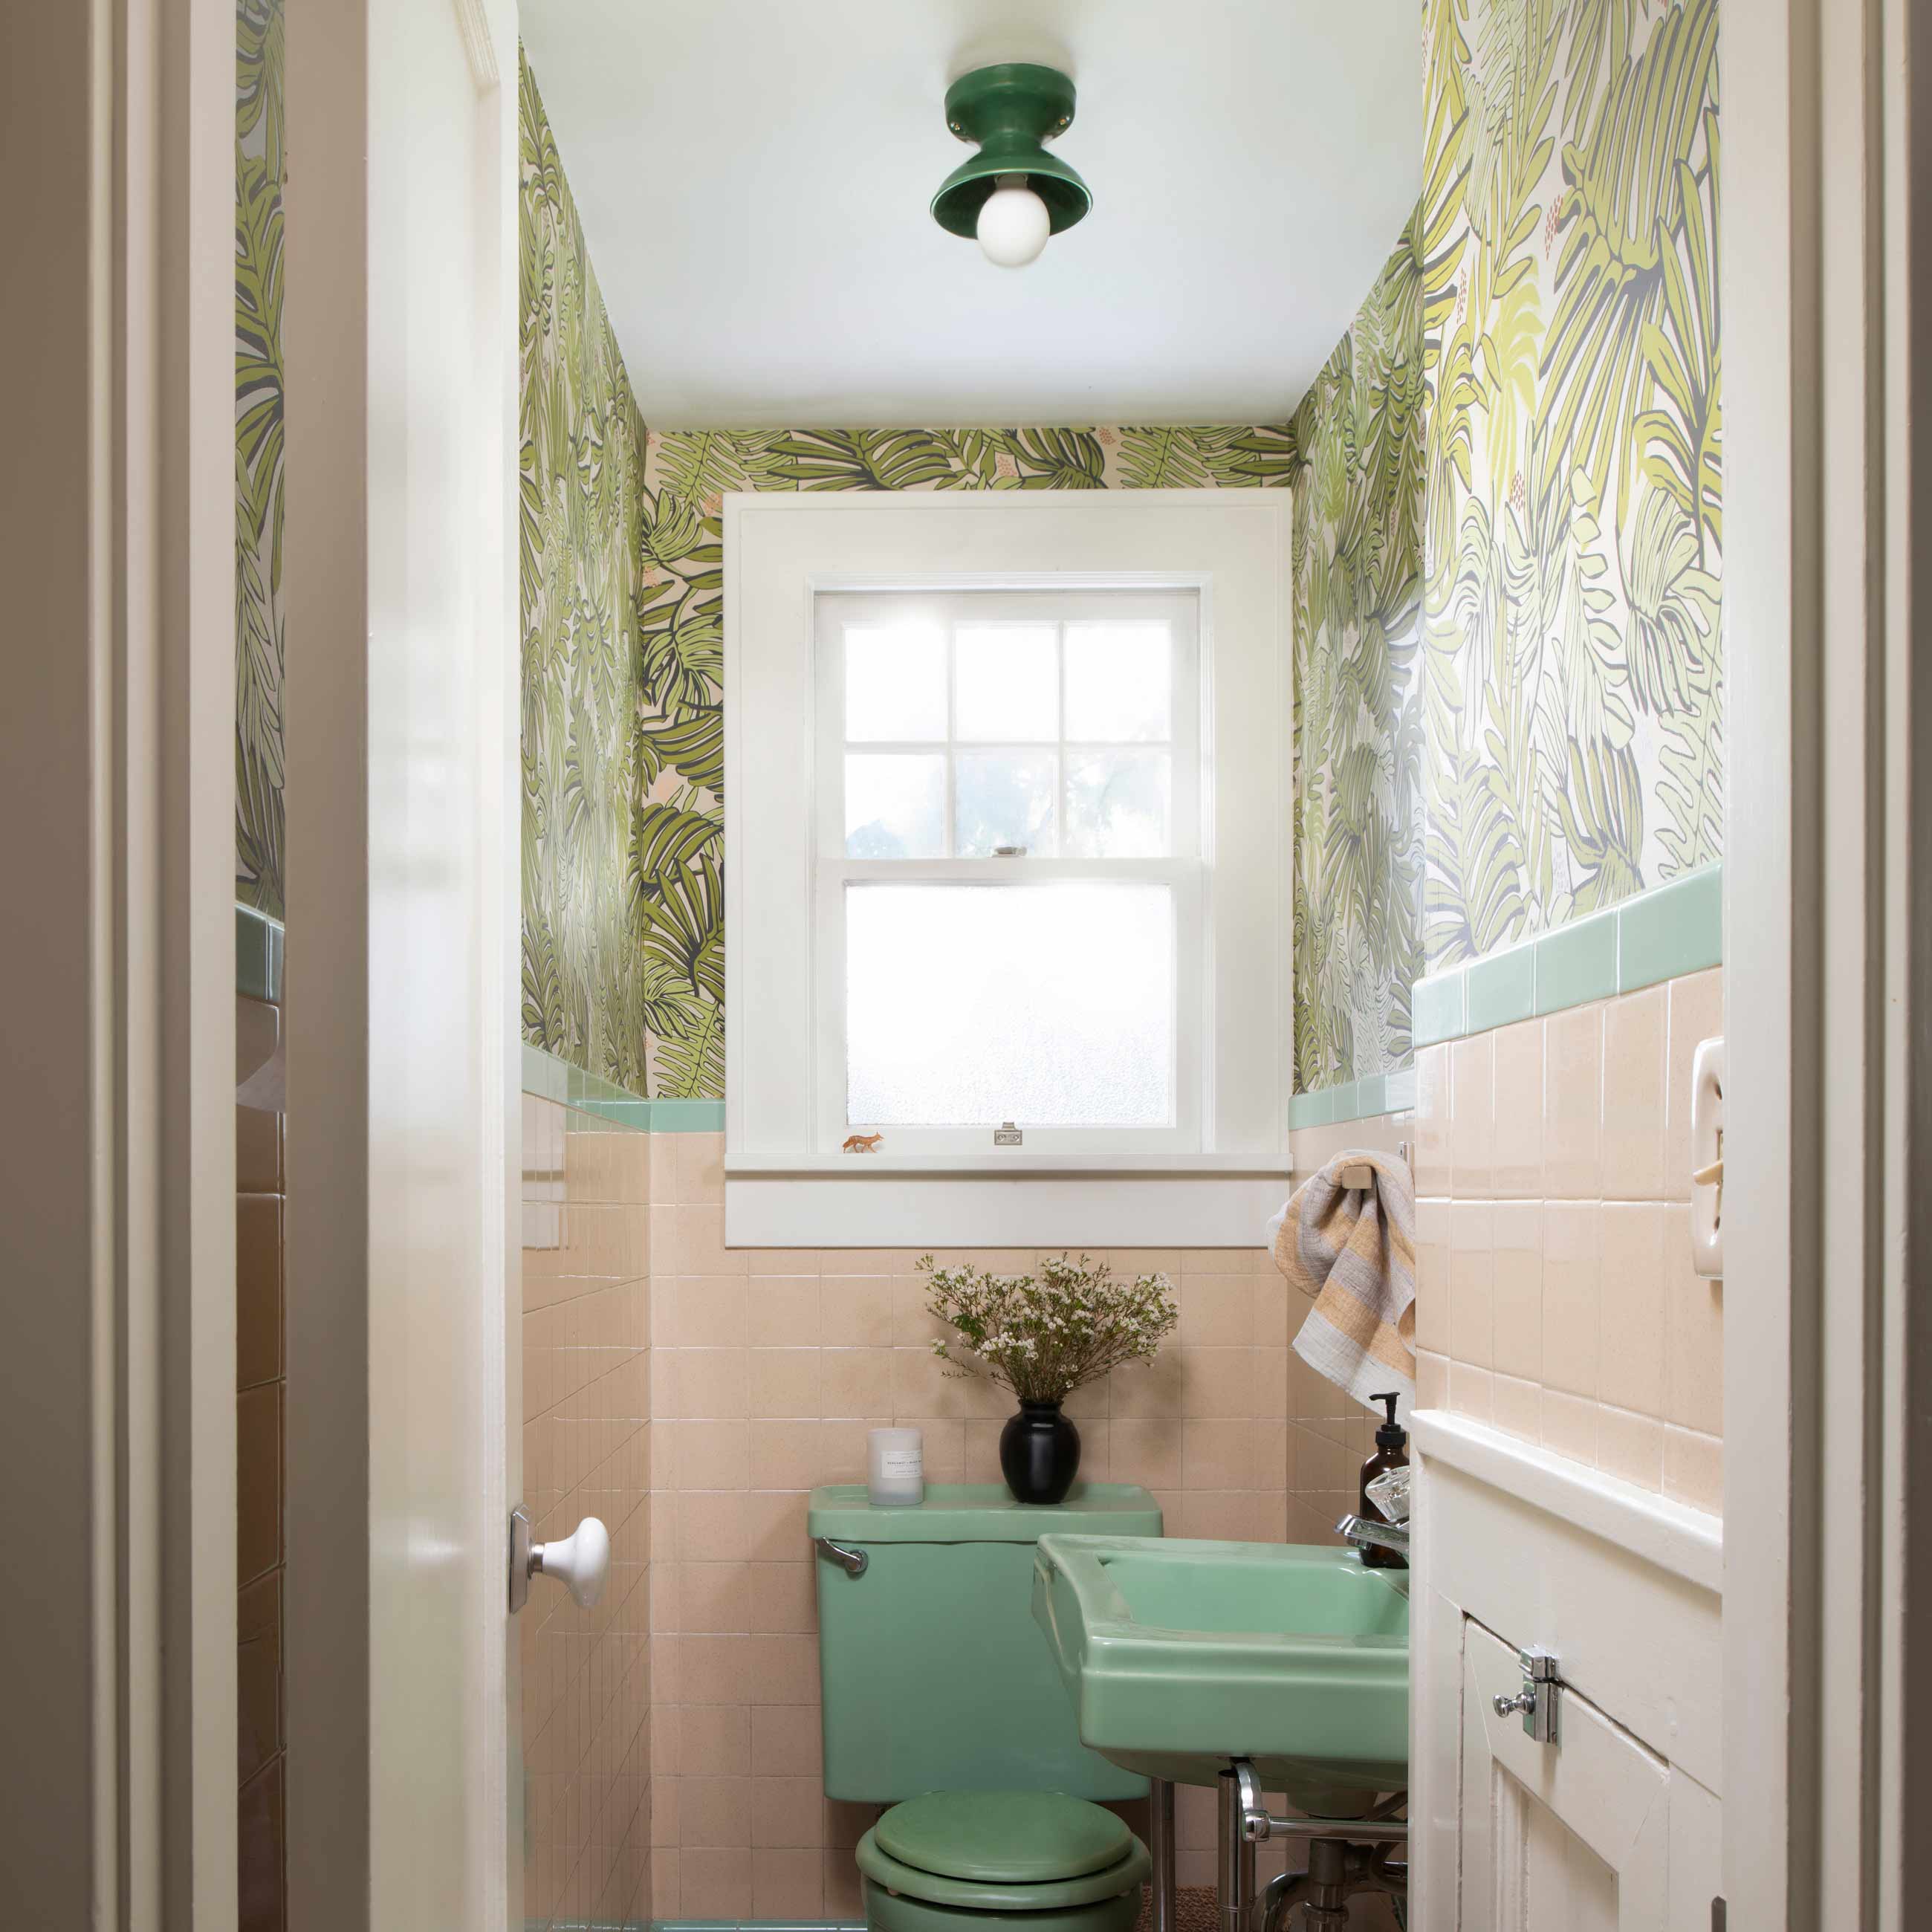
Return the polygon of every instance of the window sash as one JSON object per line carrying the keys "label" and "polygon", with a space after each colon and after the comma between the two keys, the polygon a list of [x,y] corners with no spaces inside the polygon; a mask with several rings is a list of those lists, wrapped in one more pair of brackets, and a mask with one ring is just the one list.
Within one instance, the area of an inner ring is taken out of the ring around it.
{"label": "window sash", "polygon": [[[1204,868],[1196,860],[1043,861],[1012,860],[916,862],[849,861],[820,868],[814,896],[813,1007],[815,1028],[812,1109],[818,1153],[836,1154],[855,1126],[847,1116],[846,897],[848,888],[871,883],[1024,889],[1062,881],[1114,884],[1153,882],[1172,892],[1174,1024],[1171,1078],[1175,1114],[1168,1126],[1043,1127],[1020,1121],[1025,1137],[1022,1151],[1030,1155],[1111,1151],[1131,1156],[1177,1156],[1204,1152],[1203,1122],[1212,1114],[1205,1089],[1203,1042],[1207,1039],[1208,888]],[[890,1150],[899,1155],[968,1155],[992,1160],[998,1154],[989,1124],[964,1126],[893,1126],[888,1132]]]}
{"label": "window sash", "polygon": [[[1085,587],[1010,592],[973,591],[824,592],[816,596],[812,626],[816,700],[812,971],[812,1115],[818,1152],[836,1154],[854,1126],[847,1118],[846,892],[868,882],[1022,886],[1060,881],[1162,884],[1173,894],[1174,1121],[1166,1126],[1022,1127],[1026,1156],[1112,1153],[1128,1158],[1195,1155],[1205,1151],[1204,1123],[1213,1118],[1208,1076],[1210,898],[1202,720],[1210,713],[1196,592]],[[848,748],[856,754],[944,754],[945,838],[949,854],[957,844],[954,760],[958,752],[1009,751],[1056,756],[1055,845],[1064,849],[1067,754],[1094,750],[1166,750],[1170,757],[1169,856],[1136,859],[1046,856],[858,860],[846,856],[844,761]],[[1084,622],[1165,621],[1172,640],[1169,737],[1161,740],[1100,740],[1067,736],[1064,626]],[[1053,622],[1060,687],[1057,736],[1031,742],[958,738],[952,626],[967,620]],[[881,626],[933,616],[946,627],[946,740],[846,740],[844,628],[854,622]],[[892,1126],[889,1144],[895,1154],[998,1159],[989,1126]]]}
{"label": "window sash", "polygon": [[[1194,592],[1086,589],[1025,592],[968,592],[826,593],[818,596],[814,617],[814,681],[818,696],[815,800],[818,853],[821,862],[845,862],[844,755],[934,755],[944,758],[944,812],[946,852],[957,847],[956,764],[958,753],[1054,754],[1058,760],[1054,809],[1057,849],[1064,850],[1067,756],[1089,752],[1166,750],[1170,757],[1169,856],[1198,856],[1204,850],[1205,769],[1200,723],[1208,711],[1206,682],[1199,644],[1198,598]],[[1096,621],[1167,622],[1172,640],[1170,736],[1166,740],[1114,740],[1069,735],[1065,700],[1065,626]],[[1056,737],[1030,741],[958,736],[952,629],[968,618],[991,621],[1052,622],[1062,633],[1056,646],[1060,699]],[[846,740],[844,628],[857,619],[879,626],[936,615],[948,632],[946,685],[947,736],[943,740]],[[1106,866],[1132,862],[1097,858],[1082,862]],[[914,866],[932,862],[909,859],[881,862]]]}

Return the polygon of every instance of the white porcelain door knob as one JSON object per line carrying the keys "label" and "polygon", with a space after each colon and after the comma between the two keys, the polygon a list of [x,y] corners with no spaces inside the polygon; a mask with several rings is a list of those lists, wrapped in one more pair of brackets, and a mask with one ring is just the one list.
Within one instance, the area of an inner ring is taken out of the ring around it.
{"label": "white porcelain door knob", "polygon": [[541,1574],[564,1582],[578,1606],[588,1610],[600,1599],[608,1570],[610,1544],[608,1532],[599,1519],[590,1516],[582,1520],[570,1538],[532,1546],[530,1558],[532,1574]]}

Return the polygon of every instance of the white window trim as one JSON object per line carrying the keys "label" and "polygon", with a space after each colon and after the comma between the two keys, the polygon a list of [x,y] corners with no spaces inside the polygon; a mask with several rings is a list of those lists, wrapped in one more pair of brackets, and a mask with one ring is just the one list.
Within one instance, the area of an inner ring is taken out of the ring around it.
{"label": "white window trim", "polygon": [[[1291,496],[1280,489],[1122,492],[734,494],[725,497],[724,719],[727,950],[726,1238],[735,1245],[1256,1245],[1287,1174],[1287,1108],[1292,1089]],[[1208,1105],[1198,1154],[1111,1156],[987,1148],[982,1154],[848,1154],[824,1150],[813,1071],[822,994],[812,964],[818,703],[813,655],[816,599],[826,592],[1042,587],[1191,590],[1198,593],[1204,688],[1202,851],[1214,855],[1204,960]]]}

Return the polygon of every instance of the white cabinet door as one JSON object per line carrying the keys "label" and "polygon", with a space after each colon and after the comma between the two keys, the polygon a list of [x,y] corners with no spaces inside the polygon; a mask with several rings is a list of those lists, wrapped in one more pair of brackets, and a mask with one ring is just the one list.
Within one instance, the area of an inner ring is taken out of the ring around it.
{"label": "white cabinet door", "polygon": [[1670,1925],[1670,1766],[1572,1690],[1562,1692],[1560,1742],[1538,1744],[1524,1732],[1519,1715],[1498,1716],[1493,1700],[1520,1690],[1522,1678],[1516,1652],[1473,1621],[1466,1624],[1460,1926],[1468,1932],[1664,1932]]}

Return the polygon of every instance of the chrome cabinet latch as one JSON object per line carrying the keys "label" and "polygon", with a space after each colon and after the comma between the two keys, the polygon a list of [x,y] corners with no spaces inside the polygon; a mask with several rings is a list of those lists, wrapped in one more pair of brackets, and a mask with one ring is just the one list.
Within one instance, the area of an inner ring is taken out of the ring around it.
{"label": "chrome cabinet latch", "polygon": [[1554,1654],[1538,1647],[1520,1650],[1519,1660],[1523,1674],[1522,1689],[1513,1696],[1496,1693],[1492,1701],[1497,1715],[1504,1717],[1520,1712],[1523,1732],[1537,1743],[1553,1744],[1560,1743],[1560,1698],[1563,1687],[1558,1662]]}

